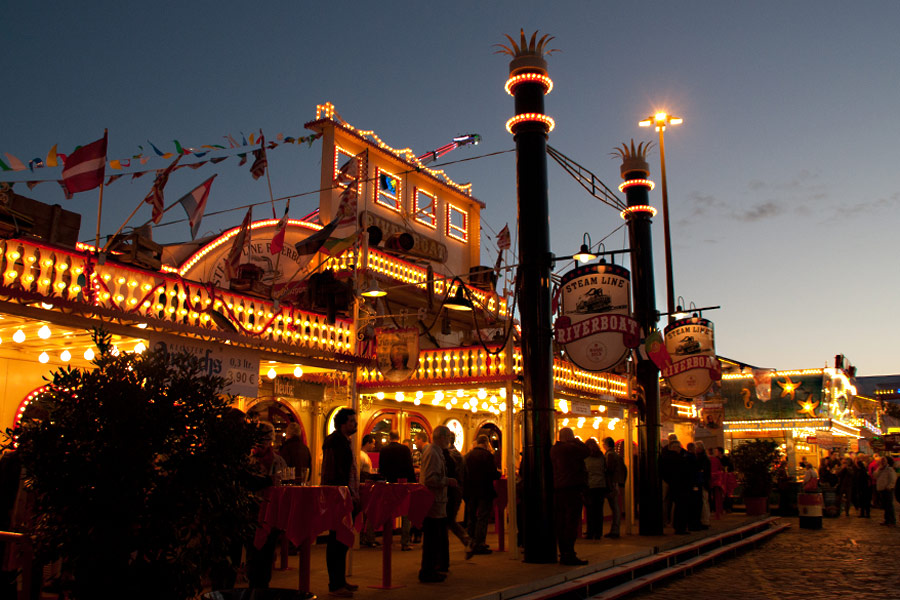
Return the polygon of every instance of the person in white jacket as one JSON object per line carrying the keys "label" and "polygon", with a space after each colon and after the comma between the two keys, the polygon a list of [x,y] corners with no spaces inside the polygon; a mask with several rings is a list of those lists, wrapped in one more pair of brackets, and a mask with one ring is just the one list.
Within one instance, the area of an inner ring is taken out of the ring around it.
{"label": "person in white jacket", "polygon": [[879,465],[874,472],[877,493],[879,494],[884,512],[884,521],[880,524],[888,526],[892,526],[896,525],[896,517],[894,509],[894,504],[893,491],[897,481],[897,474],[893,465],[893,459],[889,456],[883,456]]}

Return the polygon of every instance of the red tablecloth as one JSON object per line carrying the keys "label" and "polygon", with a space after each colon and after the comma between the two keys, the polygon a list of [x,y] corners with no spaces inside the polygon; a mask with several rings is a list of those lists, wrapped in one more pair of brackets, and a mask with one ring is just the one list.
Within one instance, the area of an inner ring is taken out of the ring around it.
{"label": "red tablecloth", "polygon": [[339,541],[348,546],[352,546],[354,541],[352,514],[352,501],[349,488],[341,486],[273,486],[264,491],[260,508],[259,523],[254,540],[256,547],[262,547],[272,529],[283,530],[289,540],[297,546],[324,531],[335,530]]}
{"label": "red tablecloth", "polygon": [[[377,527],[391,519],[404,515],[408,516],[414,526],[421,527],[426,516],[434,501],[434,494],[422,484],[414,483],[398,483],[372,482],[361,484],[360,489],[360,500],[363,512],[369,521]],[[357,530],[361,527],[360,519],[357,524]]]}

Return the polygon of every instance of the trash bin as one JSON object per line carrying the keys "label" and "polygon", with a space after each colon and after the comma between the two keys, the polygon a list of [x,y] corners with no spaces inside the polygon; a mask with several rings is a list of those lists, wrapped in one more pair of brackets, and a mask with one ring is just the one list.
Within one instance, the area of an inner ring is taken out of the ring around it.
{"label": "trash bin", "polygon": [[815,493],[802,493],[798,494],[799,521],[799,527],[807,529],[822,529],[823,499],[823,495],[818,492]]}
{"label": "trash bin", "polygon": [[202,596],[202,600],[307,600],[316,599],[315,595],[290,589],[270,588],[266,589],[260,588],[243,588],[239,589],[222,590],[209,592]]}

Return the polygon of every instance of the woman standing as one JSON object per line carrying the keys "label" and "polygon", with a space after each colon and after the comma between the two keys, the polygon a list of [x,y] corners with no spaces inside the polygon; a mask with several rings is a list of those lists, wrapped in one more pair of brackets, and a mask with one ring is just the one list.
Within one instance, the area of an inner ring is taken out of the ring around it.
{"label": "woman standing", "polygon": [[837,484],[836,488],[838,515],[839,515],[843,506],[845,515],[849,517],[850,503],[855,471],[851,458],[848,457],[843,459],[841,467],[837,471]]}

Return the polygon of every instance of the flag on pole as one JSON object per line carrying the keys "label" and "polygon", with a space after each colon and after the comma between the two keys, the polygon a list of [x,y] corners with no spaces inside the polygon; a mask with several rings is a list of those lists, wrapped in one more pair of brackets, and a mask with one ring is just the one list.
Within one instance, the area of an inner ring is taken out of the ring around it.
{"label": "flag on pole", "polygon": [[498,248],[501,250],[506,250],[510,249],[511,245],[511,238],[509,228],[507,223],[496,237],[497,241]]}
{"label": "flag on pole", "polygon": [[151,204],[153,208],[152,215],[152,220],[154,224],[158,224],[164,212],[164,196],[163,191],[170,175],[183,155],[178,155],[174,161],[169,166],[162,170],[158,170],[156,178],[149,194],[145,197],[144,202]]}
{"label": "flag on pole", "polygon": [[283,216],[277,225],[277,230],[270,243],[270,253],[273,255],[278,255],[282,250],[284,243],[290,203],[290,199],[288,199],[286,204],[285,211]]}
{"label": "flag on pole", "polygon": [[337,256],[355,243],[359,232],[357,221],[357,201],[356,180],[341,193],[341,201],[336,215],[329,225],[335,224],[328,238],[323,244],[320,251],[331,256]]}
{"label": "flag on pole", "polygon": [[253,151],[255,159],[250,169],[250,172],[255,181],[264,175],[267,167],[267,159],[265,147],[265,140],[263,135],[261,133],[259,141],[261,149]]}
{"label": "flag on pole", "polygon": [[65,158],[62,174],[62,184],[69,194],[72,194],[97,188],[102,185],[105,173],[107,146],[107,136],[105,133],[103,138],[77,149]]}
{"label": "flag on pole", "polygon": [[25,164],[19,159],[15,156],[8,153],[4,153],[7,158],[10,166],[14,171],[21,171],[26,169]]}
{"label": "flag on pole", "polygon": [[231,249],[227,258],[225,266],[226,274],[229,279],[234,279],[237,273],[237,269],[240,263],[243,248],[249,243],[250,231],[250,227],[252,220],[252,205],[251,205],[241,225],[238,233],[234,237]]}
{"label": "flag on pole", "polygon": [[192,240],[195,239],[204,213],[207,200],[210,193],[212,183],[216,176],[215,174],[178,201],[182,206],[187,214],[190,226]]}

